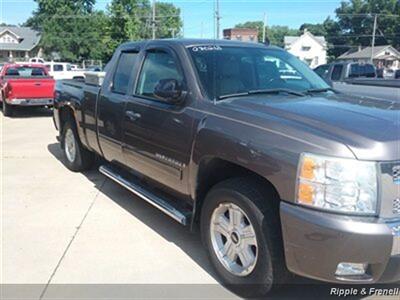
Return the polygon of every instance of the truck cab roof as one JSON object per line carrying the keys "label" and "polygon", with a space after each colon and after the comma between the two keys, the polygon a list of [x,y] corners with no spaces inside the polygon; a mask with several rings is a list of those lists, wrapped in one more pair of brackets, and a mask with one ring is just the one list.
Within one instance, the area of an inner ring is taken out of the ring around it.
{"label": "truck cab roof", "polygon": [[254,43],[237,41],[229,40],[203,39],[188,39],[182,38],[184,39],[160,39],[150,40],[135,42],[126,42],[119,47],[124,48],[128,47],[141,46],[151,44],[177,45],[185,47],[199,46],[210,45],[214,45],[236,47],[261,48],[266,48],[282,50],[283,52],[283,49],[276,46],[267,45],[260,43]]}

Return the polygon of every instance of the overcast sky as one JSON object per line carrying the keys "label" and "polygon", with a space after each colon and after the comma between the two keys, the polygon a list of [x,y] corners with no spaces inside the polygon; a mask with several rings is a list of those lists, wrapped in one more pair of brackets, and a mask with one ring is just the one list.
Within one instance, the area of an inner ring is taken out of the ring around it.
{"label": "overcast sky", "polygon": [[[240,22],[262,20],[265,11],[267,15],[267,23],[270,25],[286,25],[293,28],[297,28],[304,23],[316,23],[321,22],[328,16],[334,16],[334,11],[339,5],[342,0],[233,0],[220,0],[221,28],[229,28]],[[171,2],[180,7],[183,13],[185,37],[201,37],[202,33],[205,38],[212,38],[214,30],[213,14],[214,0],[172,0],[159,2]],[[21,24],[30,16],[36,5],[33,0],[0,0],[1,22],[12,24]],[[96,0],[96,9],[105,9],[110,0]]]}

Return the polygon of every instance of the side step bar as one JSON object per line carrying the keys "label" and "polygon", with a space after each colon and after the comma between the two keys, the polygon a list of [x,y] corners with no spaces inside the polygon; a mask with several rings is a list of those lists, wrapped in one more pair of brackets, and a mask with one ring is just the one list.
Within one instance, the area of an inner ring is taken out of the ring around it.
{"label": "side step bar", "polygon": [[143,187],[131,180],[129,180],[124,177],[116,172],[114,168],[104,165],[99,168],[100,172],[112,180],[116,182],[130,191],[139,197],[146,201],[166,214],[175,220],[183,225],[187,225],[189,217],[185,213],[171,205],[168,201],[143,188]]}

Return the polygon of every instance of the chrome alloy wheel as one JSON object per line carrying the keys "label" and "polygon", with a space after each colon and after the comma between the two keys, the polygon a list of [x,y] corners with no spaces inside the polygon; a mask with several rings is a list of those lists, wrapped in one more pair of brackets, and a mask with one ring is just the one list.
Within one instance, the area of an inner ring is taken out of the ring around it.
{"label": "chrome alloy wheel", "polygon": [[66,131],[65,135],[64,144],[64,150],[68,160],[71,162],[73,162],[75,161],[76,153],[76,142],[75,137],[71,128],[68,128]]}
{"label": "chrome alloy wheel", "polygon": [[256,266],[258,255],[258,246],[255,231],[248,217],[240,207],[232,203],[221,203],[214,211],[211,218],[210,233],[213,249],[218,259],[227,271],[237,276],[245,276],[251,273]]}

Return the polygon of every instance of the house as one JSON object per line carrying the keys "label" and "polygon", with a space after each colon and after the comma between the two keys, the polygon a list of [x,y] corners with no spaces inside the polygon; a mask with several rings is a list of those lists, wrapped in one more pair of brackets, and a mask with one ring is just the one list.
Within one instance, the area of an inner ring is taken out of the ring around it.
{"label": "house", "polygon": [[0,26],[0,61],[6,62],[11,61],[19,60],[23,59],[24,60],[37,56],[40,51],[38,44],[40,40],[40,33],[27,27]]}
{"label": "house", "polygon": [[375,46],[372,51],[372,47],[359,48],[358,51],[350,50],[342,55],[338,57],[338,60],[344,61],[365,62],[371,62],[371,57],[374,64],[379,68],[400,69],[400,52],[392,46],[388,45],[383,46]]}
{"label": "house", "polygon": [[257,29],[245,28],[231,28],[229,29],[224,29],[223,32],[224,39],[232,40],[236,40],[246,42],[253,42],[257,43],[258,41],[258,31]]}
{"label": "house", "polygon": [[308,64],[312,69],[327,62],[327,44],[323,36],[315,36],[311,33],[305,29],[303,34],[300,36],[284,36],[284,46],[287,51],[294,55]]}

